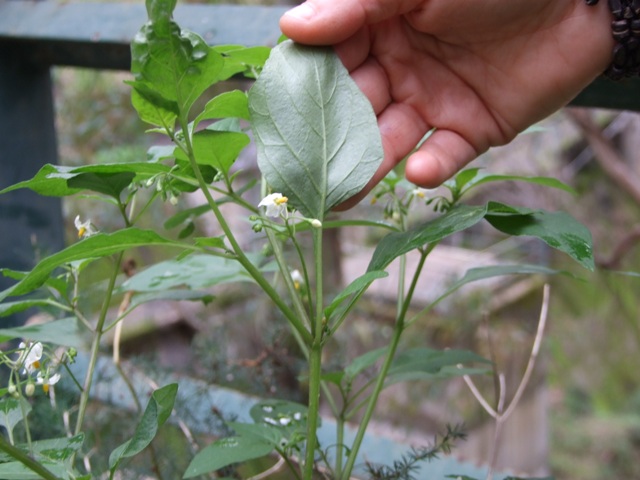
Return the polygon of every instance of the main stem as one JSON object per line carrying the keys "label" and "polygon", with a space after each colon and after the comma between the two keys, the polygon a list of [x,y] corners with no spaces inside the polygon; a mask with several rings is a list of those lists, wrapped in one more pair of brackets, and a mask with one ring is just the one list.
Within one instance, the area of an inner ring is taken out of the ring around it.
{"label": "main stem", "polygon": [[321,379],[321,366],[322,360],[324,316],[323,301],[323,281],[322,238],[322,228],[313,230],[316,293],[315,304],[316,308],[315,317],[312,327],[312,342],[309,354],[309,396],[308,403],[307,436],[304,476],[305,480],[312,480],[314,465],[320,403]]}

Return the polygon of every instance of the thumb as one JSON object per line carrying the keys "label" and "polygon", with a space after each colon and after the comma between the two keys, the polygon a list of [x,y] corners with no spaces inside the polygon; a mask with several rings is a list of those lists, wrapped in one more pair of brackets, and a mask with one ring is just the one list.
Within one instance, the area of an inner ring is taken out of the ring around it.
{"label": "thumb", "polygon": [[283,33],[293,40],[302,43],[313,45],[328,45],[335,44],[347,39],[365,25],[378,22],[396,15],[401,15],[413,9],[421,0],[412,0],[401,2],[397,0],[308,0],[284,14],[280,21],[280,26]]}
{"label": "thumb", "polygon": [[406,178],[411,182],[422,187],[433,188],[438,186],[454,175],[466,165],[477,157],[482,152],[478,150],[459,134],[450,130],[436,130],[421,146],[419,150],[411,155],[407,160],[405,171]]}

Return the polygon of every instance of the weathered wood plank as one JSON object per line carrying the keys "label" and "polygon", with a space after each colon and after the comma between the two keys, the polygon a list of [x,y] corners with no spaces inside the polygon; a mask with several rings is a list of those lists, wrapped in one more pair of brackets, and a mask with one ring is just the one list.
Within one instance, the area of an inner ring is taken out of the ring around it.
{"label": "weathered wood plank", "polygon": [[[62,65],[106,69],[128,70],[130,66],[129,44],[142,24],[148,19],[143,3],[61,3],[54,1],[0,1],[0,49],[19,49],[22,58],[38,65]],[[278,20],[288,7],[281,6],[196,5],[179,5],[175,13],[175,19],[184,28],[198,33],[211,45],[241,44],[249,46],[266,45],[275,45],[280,35]]]}

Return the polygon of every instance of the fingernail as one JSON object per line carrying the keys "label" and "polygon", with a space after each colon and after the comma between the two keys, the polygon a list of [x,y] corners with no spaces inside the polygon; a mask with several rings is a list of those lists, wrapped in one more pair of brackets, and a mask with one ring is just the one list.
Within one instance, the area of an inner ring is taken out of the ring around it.
{"label": "fingernail", "polygon": [[304,3],[292,9],[285,13],[285,15],[297,18],[303,20],[310,20],[314,16],[315,12],[313,7],[307,3]]}

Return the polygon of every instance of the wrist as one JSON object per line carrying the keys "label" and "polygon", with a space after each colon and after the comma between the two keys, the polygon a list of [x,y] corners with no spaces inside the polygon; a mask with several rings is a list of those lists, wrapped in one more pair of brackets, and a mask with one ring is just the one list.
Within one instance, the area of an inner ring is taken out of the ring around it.
{"label": "wrist", "polygon": [[606,76],[614,80],[618,80],[627,77],[640,75],[640,2],[636,0],[609,0],[600,2],[596,0],[585,0],[587,6],[597,14],[603,15],[602,10],[606,10],[609,21],[610,37],[613,44],[610,55],[611,61],[604,72]]}

